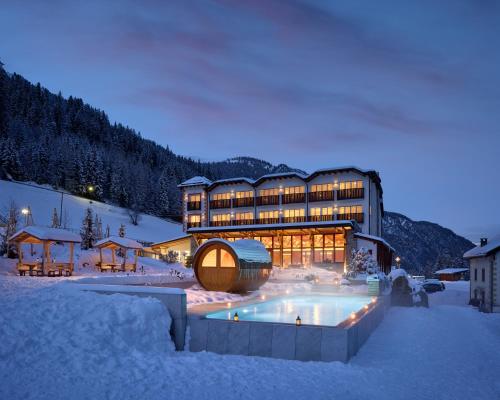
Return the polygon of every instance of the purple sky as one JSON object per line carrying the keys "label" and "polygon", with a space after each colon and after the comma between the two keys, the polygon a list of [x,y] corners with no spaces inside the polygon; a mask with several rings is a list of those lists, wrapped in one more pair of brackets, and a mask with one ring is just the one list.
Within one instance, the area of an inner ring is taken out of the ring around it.
{"label": "purple sky", "polygon": [[55,92],[77,96],[109,113],[110,119],[122,122],[180,154],[213,161],[243,154],[312,171],[327,166],[352,165],[379,170],[383,181],[386,209],[442,224],[475,241],[500,232],[500,23],[500,2],[467,0],[321,1],[184,1],[31,1],[3,1],[0,16],[0,57],[8,71],[19,73]]}

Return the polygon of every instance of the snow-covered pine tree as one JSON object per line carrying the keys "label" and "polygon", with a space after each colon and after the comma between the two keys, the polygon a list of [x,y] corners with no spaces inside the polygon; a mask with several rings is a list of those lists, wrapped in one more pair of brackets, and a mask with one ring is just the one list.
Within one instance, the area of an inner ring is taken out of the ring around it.
{"label": "snow-covered pine tree", "polygon": [[95,214],[94,225],[93,227],[94,231],[94,237],[95,241],[98,241],[102,239],[103,238],[102,229],[102,224],[101,220],[98,215],[99,214]]}
{"label": "snow-covered pine tree", "polygon": [[86,250],[93,247],[94,240],[93,217],[93,213],[91,208],[89,207],[86,211],[84,218],[82,222],[82,227],[80,233],[82,238],[81,247],[82,249]]}
{"label": "snow-covered pine tree", "polygon": [[8,244],[8,240],[13,234],[17,232],[19,219],[19,212],[16,203],[12,201],[10,204],[9,208],[5,215],[2,219],[5,219],[6,225],[4,229],[0,230],[0,254],[4,254],[7,253],[8,258],[15,258],[17,255],[17,250],[15,246]]}
{"label": "snow-covered pine tree", "polygon": [[362,247],[359,250],[352,249],[351,261],[349,264],[348,271],[351,275],[355,276],[360,273],[364,273],[373,274],[379,272],[379,267],[377,262],[373,256],[366,248]]}
{"label": "snow-covered pine tree", "polygon": [[107,224],[106,229],[105,236],[106,238],[110,237],[110,228],[109,224]]}
{"label": "snow-covered pine tree", "polygon": [[158,182],[157,189],[156,214],[161,217],[165,217],[169,215],[170,209],[170,203],[169,199],[171,186],[169,182],[169,178],[165,171],[161,175]]}
{"label": "snow-covered pine tree", "polygon": [[118,233],[119,237],[125,237],[125,225],[123,224],[121,224],[119,228],[119,229]]}
{"label": "snow-covered pine tree", "polygon": [[54,208],[53,211],[51,227],[54,228],[58,228],[60,227],[60,223],[56,208]]}

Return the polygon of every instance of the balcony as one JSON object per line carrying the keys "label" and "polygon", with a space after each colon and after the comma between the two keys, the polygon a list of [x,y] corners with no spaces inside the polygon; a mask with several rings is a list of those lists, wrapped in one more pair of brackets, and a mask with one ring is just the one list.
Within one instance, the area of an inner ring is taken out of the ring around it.
{"label": "balcony", "polygon": [[257,224],[277,224],[280,222],[279,219],[280,218],[260,218],[256,220]]}
{"label": "balcony", "polygon": [[334,199],[334,192],[332,191],[318,191],[316,192],[309,192],[308,195],[309,202],[329,201],[333,201]]}
{"label": "balcony", "polygon": [[210,226],[213,227],[229,226],[231,225],[231,221],[210,221]]}
{"label": "balcony", "polygon": [[254,198],[252,197],[248,197],[244,198],[235,198],[233,201],[233,207],[253,207],[254,205]]}
{"label": "balcony", "polygon": [[279,203],[279,195],[270,195],[268,196],[260,196],[256,197],[256,202],[257,206],[274,205],[278,205]]}
{"label": "balcony", "polygon": [[305,203],[305,193],[296,193],[292,194],[284,194],[282,197],[282,202],[283,204],[300,203]]}
{"label": "balcony", "polygon": [[364,213],[348,213],[346,214],[338,214],[337,216],[337,220],[354,220],[359,223],[363,223],[364,221]]}
{"label": "balcony", "polygon": [[306,217],[304,216],[298,216],[294,217],[283,217],[282,220],[283,223],[291,223],[306,222]]}
{"label": "balcony", "polygon": [[210,200],[210,208],[213,209],[230,208],[231,206],[231,200],[229,199],[221,199],[217,200]]}
{"label": "balcony", "polygon": [[201,210],[201,201],[191,201],[187,202],[187,209],[188,211]]}
{"label": "balcony", "polygon": [[201,227],[201,222],[189,222],[187,223],[187,227],[188,229],[192,228],[196,228]]}
{"label": "balcony", "polygon": [[312,216],[309,216],[309,221],[312,222],[329,221],[333,221],[334,219],[334,215],[316,215]]}
{"label": "balcony", "polygon": [[355,188],[351,189],[344,189],[338,190],[337,195],[337,199],[339,200],[352,199],[357,199],[364,198],[364,188]]}
{"label": "balcony", "polygon": [[254,224],[255,220],[253,219],[243,219],[241,220],[233,220],[233,225],[250,225]]}

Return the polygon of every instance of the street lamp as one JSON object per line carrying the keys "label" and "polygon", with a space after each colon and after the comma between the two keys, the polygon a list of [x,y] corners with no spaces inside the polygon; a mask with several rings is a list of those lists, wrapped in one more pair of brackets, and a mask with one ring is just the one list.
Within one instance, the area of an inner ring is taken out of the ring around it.
{"label": "street lamp", "polygon": [[87,189],[91,194],[94,190],[94,187],[91,185],[90,184],[87,188]]}
{"label": "street lamp", "polygon": [[398,270],[400,267],[401,259],[398,255],[395,259],[397,266]]}
{"label": "street lamp", "polygon": [[29,209],[27,208],[22,208],[21,212],[25,217],[25,225],[28,225],[28,223]]}

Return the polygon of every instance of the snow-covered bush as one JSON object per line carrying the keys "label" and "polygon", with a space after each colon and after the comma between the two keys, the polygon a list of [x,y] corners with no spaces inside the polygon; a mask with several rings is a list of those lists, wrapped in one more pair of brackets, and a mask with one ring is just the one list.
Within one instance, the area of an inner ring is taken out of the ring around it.
{"label": "snow-covered bush", "polygon": [[348,267],[348,276],[355,276],[361,273],[374,274],[379,273],[380,269],[377,262],[371,253],[370,253],[366,248],[362,247],[358,250],[352,249],[351,260]]}

